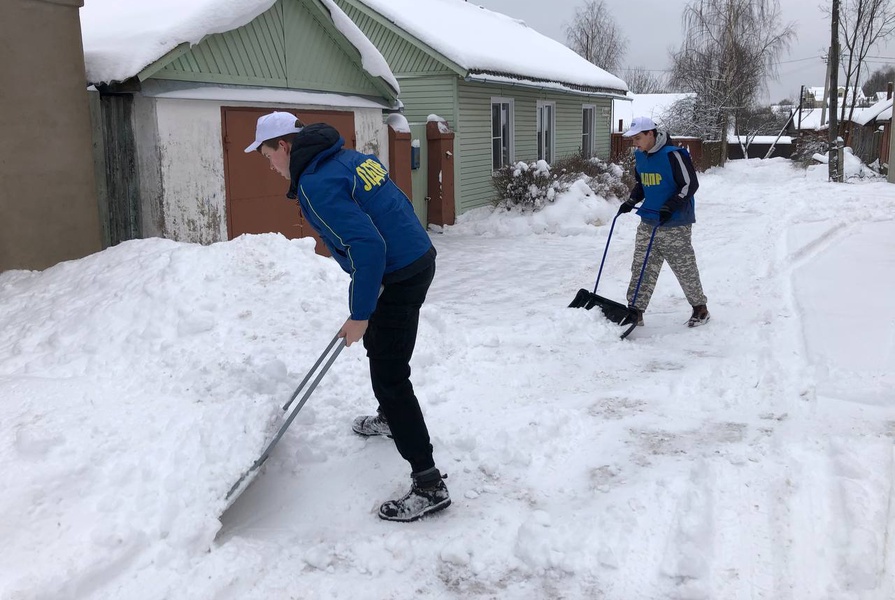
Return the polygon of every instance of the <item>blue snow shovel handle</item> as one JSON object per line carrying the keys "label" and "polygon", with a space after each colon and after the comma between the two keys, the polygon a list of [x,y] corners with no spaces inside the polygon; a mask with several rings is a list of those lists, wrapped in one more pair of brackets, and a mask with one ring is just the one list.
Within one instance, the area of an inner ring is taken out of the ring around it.
{"label": "blue snow shovel handle", "polygon": [[[631,305],[635,305],[636,301],[648,261],[655,236],[660,225],[656,225],[653,229],[650,238],[643,263],[635,290]],[[620,214],[616,214],[612,222],[599,269],[593,292],[595,295],[597,290],[608,251],[609,246],[616,222]],[[651,209],[637,209],[640,210],[653,210]]]}

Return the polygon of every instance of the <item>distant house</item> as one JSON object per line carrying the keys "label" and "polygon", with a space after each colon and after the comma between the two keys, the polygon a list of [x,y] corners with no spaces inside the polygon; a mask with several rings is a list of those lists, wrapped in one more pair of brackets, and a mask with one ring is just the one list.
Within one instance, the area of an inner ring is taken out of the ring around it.
{"label": "distant house", "polygon": [[[413,137],[420,140],[425,153],[426,129],[430,115],[437,115],[454,131],[453,170],[457,213],[490,203],[495,194],[491,184],[492,172],[516,161],[542,159],[550,163],[563,156],[580,152],[586,156],[609,157],[612,99],[624,97],[627,87],[623,81],[586,61],[565,46],[533,30],[520,21],[461,0],[335,0],[383,53],[401,85],[401,98]],[[428,189],[426,170],[414,171],[414,192]]]}
{"label": "distant house", "polygon": [[[862,89],[858,86],[846,88],[840,85],[837,89],[837,104],[840,108],[844,105],[849,107],[853,105],[860,108],[869,106],[874,100],[865,96]],[[825,97],[825,89],[822,85],[821,87],[806,87],[804,91],[803,102],[803,108],[818,108],[829,104],[829,99],[830,95],[828,89]]]}
{"label": "distant house", "polygon": [[279,232],[293,238],[312,234],[294,203],[284,199],[286,184],[256,153],[244,154],[244,148],[253,140],[256,117],[275,109],[290,110],[306,122],[324,121],[338,128],[348,146],[379,155],[388,163],[388,134],[383,115],[399,108],[398,84],[382,56],[331,0],[244,0],[239,3],[210,0],[157,0],[149,4],[116,0],[90,0],[81,15],[88,81],[98,89],[93,107],[101,202],[108,243],[149,236],[204,243],[230,239],[243,233]]}

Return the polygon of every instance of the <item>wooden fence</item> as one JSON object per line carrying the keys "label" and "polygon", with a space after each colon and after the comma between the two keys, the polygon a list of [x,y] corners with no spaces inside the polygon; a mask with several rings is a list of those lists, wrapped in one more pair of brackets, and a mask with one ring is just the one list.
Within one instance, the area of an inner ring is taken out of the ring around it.
{"label": "wooden fence", "polygon": [[[682,137],[672,136],[674,143],[680,147],[686,148],[691,156],[692,162],[695,169],[702,172],[714,164],[720,164],[711,160],[712,152],[705,152],[704,143],[701,139],[693,137]],[[613,133],[611,137],[610,162],[619,162],[623,160],[624,156],[630,152],[632,147],[631,138],[627,138],[619,133]]]}

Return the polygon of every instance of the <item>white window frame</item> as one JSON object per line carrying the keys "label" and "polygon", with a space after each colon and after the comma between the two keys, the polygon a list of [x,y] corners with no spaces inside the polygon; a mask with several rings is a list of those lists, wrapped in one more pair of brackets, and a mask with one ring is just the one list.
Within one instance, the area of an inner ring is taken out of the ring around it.
{"label": "white window frame", "polygon": [[[538,151],[538,159],[543,160],[552,165],[556,158],[556,102],[537,100],[536,123],[536,128]],[[550,108],[549,123],[544,123],[543,113],[546,108]],[[545,132],[545,124],[547,128]]]}
{"label": "white window frame", "polygon": [[[595,146],[596,119],[596,104],[582,104],[582,139],[581,148],[582,156],[586,158],[591,158],[594,156]],[[586,112],[591,110],[591,116],[590,131],[584,133],[584,121]],[[584,135],[588,136],[588,147],[585,147]]]}
{"label": "white window frame", "polygon": [[[515,112],[514,99],[506,97],[492,97],[490,102],[491,110],[489,113],[489,127],[491,130],[491,143],[489,147],[492,163],[492,170],[497,172],[502,166],[512,165],[515,160]],[[494,143],[497,138],[495,134],[493,120],[493,111],[495,105],[508,105],[507,114],[507,140],[503,140],[502,132],[499,139],[506,144],[508,161],[507,165],[495,164],[494,159]]]}

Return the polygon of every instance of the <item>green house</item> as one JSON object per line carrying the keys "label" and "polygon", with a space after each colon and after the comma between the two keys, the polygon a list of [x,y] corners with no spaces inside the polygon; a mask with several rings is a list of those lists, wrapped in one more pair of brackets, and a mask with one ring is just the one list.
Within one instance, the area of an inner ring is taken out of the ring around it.
{"label": "green house", "polygon": [[[462,0],[335,0],[383,54],[401,86],[400,98],[414,138],[425,144],[425,124],[434,114],[446,121],[455,132],[454,183],[457,214],[490,203],[496,194],[491,184],[493,170],[518,161],[544,160],[551,163],[560,157],[580,152],[586,156],[609,157],[613,99],[624,98],[628,87],[623,81],[581,58],[569,48],[531,29],[522,22]],[[426,171],[422,168],[414,172],[414,199],[424,194]]]}

